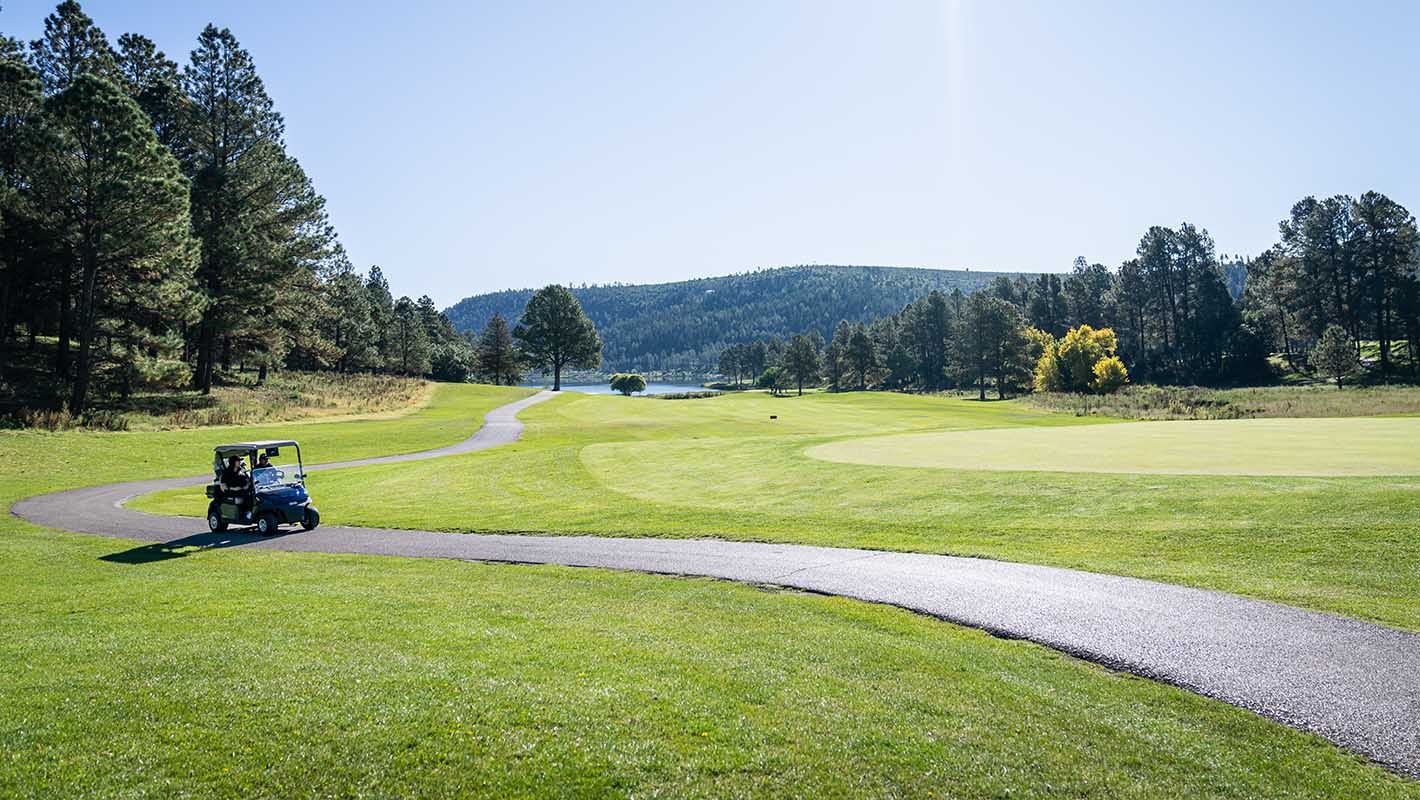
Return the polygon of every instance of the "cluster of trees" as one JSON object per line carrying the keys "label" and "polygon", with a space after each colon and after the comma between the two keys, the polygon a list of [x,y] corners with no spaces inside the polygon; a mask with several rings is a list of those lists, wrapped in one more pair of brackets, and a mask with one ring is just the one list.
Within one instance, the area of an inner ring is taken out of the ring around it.
{"label": "cluster of trees", "polygon": [[[933,290],[970,292],[988,285],[999,273],[971,271],[859,266],[796,266],[664,284],[585,286],[571,288],[604,340],[603,358],[609,367],[625,371],[714,373],[721,350],[731,344],[775,337],[786,340],[797,332],[815,330],[827,338],[837,320],[866,321],[889,313]],[[446,310],[458,329],[477,331],[496,313],[510,320],[518,318],[533,290],[510,290],[467,298]]]}
{"label": "cluster of trees", "polygon": [[522,311],[519,323],[511,332],[501,313],[495,313],[478,336],[475,348],[473,374],[484,382],[513,385],[521,379],[526,369],[536,369],[553,375],[553,391],[559,391],[562,373],[565,368],[593,369],[600,366],[602,345],[597,329],[568,288],[554,283],[534,292]]}
{"label": "cluster of trees", "polygon": [[52,393],[80,414],[98,392],[128,393],[141,386],[191,385],[209,392],[218,371],[244,366],[264,370],[282,365],[341,370],[374,369],[462,380],[473,364],[473,348],[428,299],[393,298],[379,269],[364,278],[353,269],[327,219],[323,199],[283,142],[284,125],[251,59],[230,31],[209,25],[202,31],[187,63],[181,67],[140,34],[123,34],[114,46],[75,1],[65,0],[45,19],[43,36],[27,45],[0,35],[0,378],[14,369],[19,347],[34,353],[39,337],[54,337]]}
{"label": "cluster of trees", "polygon": [[1307,197],[1294,205],[1288,217],[1280,223],[1280,242],[1250,262],[1245,292],[1246,316],[1272,349],[1294,363],[1334,325],[1344,331],[1356,358],[1360,358],[1362,341],[1377,342],[1375,371],[1382,380],[1389,380],[1402,370],[1393,355],[1397,340],[1407,340],[1405,369],[1412,379],[1420,378],[1420,362],[1414,345],[1420,342],[1420,241],[1415,218],[1405,207],[1374,191],[1357,197],[1339,196],[1322,199]]}
{"label": "cluster of trees", "polygon": [[[1176,228],[1152,227],[1142,236],[1134,256],[1114,270],[1077,258],[1071,273],[997,277],[976,293],[933,291],[872,322],[838,322],[827,345],[814,329],[787,344],[777,337],[730,345],[720,352],[719,371],[729,379],[773,388],[820,381],[834,389],[936,390],[974,386],[983,398],[989,384],[1001,395],[1033,388],[1054,391],[1112,391],[1132,376],[1149,382],[1193,384],[1258,382],[1270,378],[1269,353],[1279,351],[1299,361],[1332,325],[1344,333],[1352,365],[1359,360],[1363,339],[1378,342],[1375,373],[1383,381],[1400,372],[1392,353],[1396,341],[1420,342],[1420,243],[1413,215],[1384,196],[1370,191],[1359,198],[1303,199],[1281,225],[1281,243],[1252,261],[1220,259],[1207,231],[1186,222]],[[790,345],[799,341],[819,355],[816,372],[804,349],[790,366]],[[1406,347],[1408,370],[1420,378],[1416,347]],[[1340,363],[1331,346],[1327,370]]]}

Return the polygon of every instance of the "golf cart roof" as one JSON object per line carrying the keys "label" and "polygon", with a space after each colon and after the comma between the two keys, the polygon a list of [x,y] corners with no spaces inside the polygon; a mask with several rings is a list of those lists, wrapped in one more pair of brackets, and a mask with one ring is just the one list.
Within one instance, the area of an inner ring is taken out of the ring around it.
{"label": "golf cart roof", "polygon": [[233,454],[242,454],[274,447],[296,446],[297,442],[290,440],[272,440],[268,441],[259,441],[219,445],[214,448],[215,452],[222,455]]}

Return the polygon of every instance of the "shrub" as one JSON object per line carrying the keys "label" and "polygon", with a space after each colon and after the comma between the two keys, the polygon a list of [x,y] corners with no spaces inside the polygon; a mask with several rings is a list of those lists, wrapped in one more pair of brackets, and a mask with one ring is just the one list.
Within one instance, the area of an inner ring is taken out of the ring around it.
{"label": "shrub", "polygon": [[1116,356],[1110,356],[1096,362],[1093,368],[1093,375],[1091,387],[1097,394],[1111,394],[1123,386],[1128,380],[1128,373],[1122,361]]}
{"label": "shrub", "polygon": [[[1104,393],[1115,391],[1127,380],[1127,373],[1122,362],[1114,355],[1117,347],[1116,335],[1111,328],[1095,329],[1088,325],[1082,325],[1069,331],[1059,341],[1042,341],[1042,353],[1035,368],[1035,389],[1041,392],[1068,392],[1083,393],[1089,391]],[[1111,361],[1116,362],[1104,367],[1108,380],[1101,382],[1098,377],[1101,363]]]}
{"label": "shrub", "polygon": [[619,392],[625,396],[629,396],[634,393],[644,391],[646,387],[646,381],[642,375],[635,373],[615,373],[610,380],[610,387],[614,390]]}

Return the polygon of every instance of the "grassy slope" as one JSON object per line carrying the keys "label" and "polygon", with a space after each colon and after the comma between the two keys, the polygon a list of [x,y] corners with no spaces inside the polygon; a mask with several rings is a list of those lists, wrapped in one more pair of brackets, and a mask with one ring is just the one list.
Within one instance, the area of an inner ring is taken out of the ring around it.
{"label": "grassy slope", "polygon": [[832,598],[768,593],[733,584],[586,570],[224,550],[144,563],[100,560],[128,545],[90,537],[14,533],[0,537],[0,610],[0,794],[8,797],[499,796],[799,796],[1420,798],[1420,784],[1399,780],[1311,737],[1181,690],[1106,672],[1029,644],[1000,640],[900,611]]}
{"label": "grassy slope", "polygon": [[[753,394],[690,401],[568,395],[523,412],[529,435],[512,447],[435,462],[324,474],[318,491],[323,513],[344,523],[455,530],[542,531],[678,537],[706,536],[949,553],[1051,564],[1215,588],[1420,630],[1420,537],[1420,478],[1323,478],[1035,473],[929,470],[830,463],[805,457],[806,448],[837,438],[895,431],[1084,424],[1101,421],[1035,411],[1013,403],[987,403],[883,394],[816,395],[780,399]],[[189,492],[143,499],[141,507],[200,515],[204,499]]]}
{"label": "grassy slope", "polygon": [[174,477],[203,474],[210,466],[214,444],[257,438],[297,438],[308,463],[332,462],[373,455],[424,450],[458,442],[474,432],[484,411],[530,394],[534,390],[519,388],[438,384],[429,404],[409,414],[339,421],[277,423],[253,426],[224,426],[161,432],[84,432],[0,431],[0,464],[6,465],[8,479],[0,487],[0,502],[6,506],[14,500],[41,492],[109,482],[126,477]]}

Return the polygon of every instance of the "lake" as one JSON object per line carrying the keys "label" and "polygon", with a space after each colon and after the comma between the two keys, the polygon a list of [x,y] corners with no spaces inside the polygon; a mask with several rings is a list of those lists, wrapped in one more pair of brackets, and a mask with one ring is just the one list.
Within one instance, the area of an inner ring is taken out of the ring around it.
{"label": "lake", "polygon": [[[645,391],[640,394],[652,395],[688,392],[696,392],[707,391],[704,387],[697,385],[673,384],[669,383],[649,382]],[[561,386],[563,391],[572,391],[591,394],[615,394],[608,384],[590,384],[574,385],[565,383]],[[546,384],[534,384],[540,388],[550,388],[550,383]]]}

